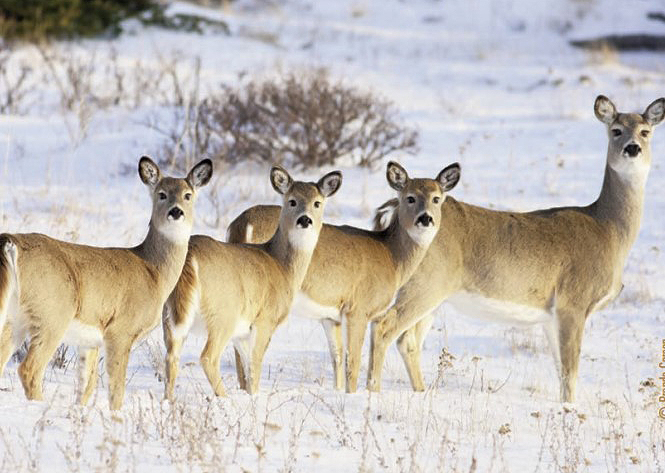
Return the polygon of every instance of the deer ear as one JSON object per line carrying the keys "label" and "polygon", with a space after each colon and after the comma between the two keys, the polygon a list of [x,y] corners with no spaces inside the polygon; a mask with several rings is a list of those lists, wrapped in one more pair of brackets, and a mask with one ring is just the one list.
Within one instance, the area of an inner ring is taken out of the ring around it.
{"label": "deer ear", "polygon": [[293,184],[293,181],[288,172],[279,166],[276,165],[271,168],[270,177],[271,183],[273,187],[279,194],[283,195],[287,193],[290,189]]}
{"label": "deer ear", "polygon": [[658,125],[665,117],[665,98],[661,98],[657,99],[648,106],[643,114],[644,119],[652,126]]}
{"label": "deer ear", "polygon": [[594,112],[596,116],[599,120],[609,126],[616,118],[617,114],[616,108],[610,99],[609,99],[603,95],[599,95],[596,99],[594,106]]}
{"label": "deer ear", "polygon": [[213,171],[213,167],[211,159],[204,159],[197,164],[192,168],[188,174],[186,179],[190,185],[194,188],[198,188],[203,186],[207,184],[211,178]]}
{"label": "deer ear", "polygon": [[157,164],[148,157],[144,155],[140,160],[138,165],[138,169],[139,175],[143,183],[153,188],[161,179],[161,173]]}
{"label": "deer ear", "polygon": [[324,176],[318,181],[317,186],[322,195],[327,198],[331,196],[337,192],[341,185],[342,181],[342,173],[339,171],[334,171],[329,173]]}
{"label": "deer ear", "polygon": [[436,179],[441,186],[443,192],[447,192],[453,189],[457,184],[460,178],[461,170],[459,163],[455,162],[455,163],[449,165],[442,170],[438,175]]}
{"label": "deer ear", "polygon": [[386,176],[389,184],[394,190],[400,191],[404,189],[409,180],[408,174],[404,168],[396,162],[390,161],[387,166]]}

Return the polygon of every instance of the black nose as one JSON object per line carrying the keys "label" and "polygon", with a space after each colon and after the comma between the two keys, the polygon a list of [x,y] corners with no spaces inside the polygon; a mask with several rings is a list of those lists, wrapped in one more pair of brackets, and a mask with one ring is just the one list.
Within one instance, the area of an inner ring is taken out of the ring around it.
{"label": "black nose", "polygon": [[629,144],[624,148],[624,152],[629,156],[632,157],[636,157],[641,151],[641,149],[639,145],[635,144]]}
{"label": "black nose", "polygon": [[298,218],[296,222],[297,226],[303,228],[307,228],[313,223],[311,219],[307,215],[303,215]]}
{"label": "black nose", "polygon": [[433,219],[429,214],[425,213],[423,213],[423,214],[419,216],[416,222],[426,227],[433,223]]}
{"label": "black nose", "polygon": [[168,217],[175,219],[173,220],[177,220],[184,215],[184,212],[178,207],[173,207],[168,213]]}

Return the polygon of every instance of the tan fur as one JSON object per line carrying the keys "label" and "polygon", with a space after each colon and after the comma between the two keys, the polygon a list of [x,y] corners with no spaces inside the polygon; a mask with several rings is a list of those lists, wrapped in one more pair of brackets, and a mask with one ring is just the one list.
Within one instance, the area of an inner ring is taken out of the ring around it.
{"label": "tan fur", "polygon": [[[549,340],[560,377],[562,401],[574,401],[580,349],[585,321],[589,314],[601,308],[618,294],[622,288],[621,277],[628,253],[638,233],[642,213],[644,186],[651,159],[649,142],[652,128],[663,119],[663,98],[652,103],[643,114],[618,114],[609,100],[601,96],[596,100],[596,114],[608,127],[609,143],[604,182],[598,200],[585,207],[563,207],[524,213],[493,211],[449,199],[442,206],[442,225],[423,262],[408,283],[402,288],[394,306],[372,329],[372,350],[368,388],[379,391],[381,370],[387,346],[400,336],[398,344],[415,391],[424,389],[418,361],[423,339],[432,320],[430,314],[443,300],[458,301],[460,297],[484,297],[513,309],[536,311],[543,316],[530,319],[534,323],[543,323]],[[641,151],[635,158],[627,155],[627,145],[638,145]],[[505,320],[519,322],[517,314],[505,314]],[[621,132],[617,137],[614,130]]]}
{"label": "tan fur", "polygon": [[[191,238],[184,271],[164,309],[163,322],[165,342],[167,346],[165,396],[172,399],[182,344],[197,315],[202,318],[207,334],[207,342],[201,354],[201,364],[216,395],[221,396],[225,394],[219,371],[220,355],[230,340],[234,342],[240,362],[239,370],[241,387],[254,394],[258,390],[262,359],[273,332],[285,319],[288,314],[295,291],[300,287],[320,231],[325,200],[336,191],[341,183],[341,173],[333,172],[323,177],[318,183],[293,182],[283,169],[275,167],[271,175],[274,187],[284,198],[282,209],[277,208],[279,225],[267,242],[257,245],[241,245],[220,242],[206,236],[198,235]],[[311,239],[311,246],[298,246],[301,237]],[[303,229],[302,219],[307,219],[311,222]],[[282,175],[276,182],[275,169]]]}
{"label": "tan fur", "polygon": [[[8,315],[7,325],[12,327],[14,342],[21,342],[26,331],[30,336],[29,353],[19,367],[19,375],[28,399],[42,400],[42,383],[45,367],[68,330],[74,327],[83,327],[93,335],[93,340],[78,340],[82,351],[81,387],[80,402],[86,403],[95,386],[99,343],[94,340],[96,333],[105,346],[107,370],[109,374],[109,402],[111,409],[120,409],[124,395],[126,369],[130,350],[136,340],[140,339],[158,323],[163,304],[176,283],[185,260],[188,236],[192,225],[196,189],[207,182],[212,171],[211,163],[207,160],[194,167],[186,179],[162,178],[156,165],[145,156],[140,163],[140,175],[150,188],[153,201],[152,215],[147,236],[141,244],[133,248],[99,248],[60,241],[41,234],[5,234],[0,236],[0,248],[5,250],[13,245],[17,252],[16,276],[18,287],[9,285],[5,251],[0,252],[0,299],[5,300],[9,288],[19,300],[15,312]],[[184,214],[177,219],[169,218],[169,214],[177,206]],[[1,365],[5,364],[11,351],[3,347]],[[3,343],[9,339],[6,328],[3,332]],[[3,305],[3,319],[7,308]],[[182,238],[176,242],[174,235]]]}
{"label": "tan fur", "polygon": [[[432,231],[436,232],[440,219],[439,203],[434,203],[433,199],[444,199],[442,186],[447,185],[446,190],[450,190],[456,183],[459,176],[458,165],[452,165],[442,172],[437,179],[409,179],[404,170],[405,183],[399,190],[403,210],[387,229],[380,231],[370,231],[348,226],[337,226],[324,224],[301,290],[309,298],[318,304],[329,308],[339,315],[338,319],[321,318],[328,339],[335,378],[335,388],[352,392],[356,390],[363,341],[368,322],[384,312],[389,306],[399,288],[407,280],[418,265],[429,244],[417,244],[409,235],[407,231],[416,229],[416,219],[425,213],[432,217]],[[255,206],[245,211],[230,224],[229,233],[230,241],[243,242],[247,233],[246,228],[251,224],[253,242],[265,241],[277,225],[278,208],[274,206]],[[343,368],[345,356],[342,338],[342,316],[347,317],[346,378]],[[406,204],[407,197],[415,198],[413,204]]]}

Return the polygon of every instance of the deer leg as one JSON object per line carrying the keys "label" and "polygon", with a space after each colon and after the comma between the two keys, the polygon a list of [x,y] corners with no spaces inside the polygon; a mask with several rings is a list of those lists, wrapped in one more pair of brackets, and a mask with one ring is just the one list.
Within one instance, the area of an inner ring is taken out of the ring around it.
{"label": "deer leg", "polygon": [[414,391],[424,391],[425,387],[421,369],[421,355],[423,342],[432,325],[434,316],[431,314],[426,316],[415,325],[402,334],[397,341],[397,346],[404,363]]}
{"label": "deer leg", "polygon": [[443,299],[432,292],[422,291],[407,292],[400,291],[396,304],[372,325],[370,365],[369,370],[367,388],[372,391],[380,391],[381,373],[387,349],[399,336],[412,327],[429,314],[440,304]]}
{"label": "deer leg", "polygon": [[344,349],[342,337],[342,323],[331,319],[322,319],[321,323],[324,329],[328,343],[333,368],[335,389],[339,390],[343,390],[345,385],[344,368],[343,370],[344,358]]}
{"label": "deer leg", "polygon": [[43,390],[42,386],[45,369],[63,337],[66,325],[63,324],[57,328],[52,328],[49,330],[41,330],[32,337],[27,355],[18,368],[18,373],[22,383],[27,398],[31,400],[43,400]]}
{"label": "deer leg", "polygon": [[126,374],[131,348],[136,337],[127,338],[122,336],[109,336],[106,340],[106,367],[109,378],[109,405],[111,410],[119,410],[122,406],[125,392],[126,382]]}
{"label": "deer leg", "polygon": [[207,342],[200,356],[200,361],[207,378],[216,396],[221,397],[226,395],[220,372],[220,362],[221,354],[231,337],[232,333],[215,334],[209,332]]}
{"label": "deer leg", "polygon": [[97,384],[98,371],[99,347],[95,347],[84,349],[83,354],[79,356],[80,382],[78,400],[81,405],[86,405]]}
{"label": "deer leg", "polygon": [[246,369],[243,363],[243,360],[240,353],[237,348],[236,349],[234,345],[235,360],[236,364],[236,369],[237,377],[240,389],[247,390],[247,380],[245,374]]}
{"label": "deer leg", "polygon": [[270,323],[266,323],[254,326],[255,334],[252,346],[250,364],[250,373],[249,382],[250,394],[256,394],[258,391],[264,355],[272,336],[277,326]]}
{"label": "deer leg", "polygon": [[8,321],[7,323],[5,323],[1,334],[0,335],[0,376],[2,376],[5,367],[9,359],[13,353],[15,347],[12,335],[12,329],[11,325]]}
{"label": "deer leg", "polygon": [[561,364],[560,386],[561,402],[575,402],[575,396],[579,362],[585,319],[584,315],[578,313],[570,314],[557,310],[558,321],[559,349]]}
{"label": "deer leg", "polygon": [[346,393],[356,393],[362,353],[362,348],[368,323],[365,315],[347,314],[347,343],[346,366]]}

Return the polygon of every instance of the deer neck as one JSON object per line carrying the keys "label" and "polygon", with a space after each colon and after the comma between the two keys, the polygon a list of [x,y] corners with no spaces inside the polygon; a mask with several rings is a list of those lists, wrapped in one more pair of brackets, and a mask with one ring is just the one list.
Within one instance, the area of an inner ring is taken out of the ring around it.
{"label": "deer neck", "polygon": [[184,241],[177,242],[169,238],[157,229],[151,222],[147,235],[143,242],[134,249],[135,253],[145,261],[148,265],[150,270],[154,272],[155,277],[163,291],[167,294],[173,289],[182,271],[185,261],[188,249],[188,241]]}
{"label": "deer neck", "polygon": [[301,245],[296,244],[289,238],[288,231],[284,229],[281,222],[275,234],[266,244],[266,250],[284,269],[291,286],[293,295],[301,287],[311,260],[316,244],[316,239],[313,243]]}
{"label": "deer neck", "polygon": [[397,271],[397,283],[399,288],[409,280],[421,262],[429,247],[429,244],[420,244],[414,241],[405,229],[399,223],[399,218],[395,217],[385,232],[386,232],[386,242]]}
{"label": "deer neck", "polygon": [[608,160],[605,170],[604,180],[600,194],[594,205],[595,216],[598,220],[611,223],[616,229],[623,243],[628,247],[632,245],[638,233],[642,217],[645,185],[648,172],[638,172],[629,176],[623,176],[611,167]]}

